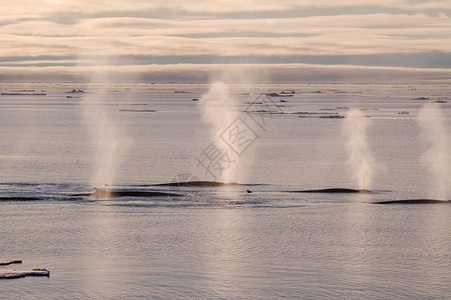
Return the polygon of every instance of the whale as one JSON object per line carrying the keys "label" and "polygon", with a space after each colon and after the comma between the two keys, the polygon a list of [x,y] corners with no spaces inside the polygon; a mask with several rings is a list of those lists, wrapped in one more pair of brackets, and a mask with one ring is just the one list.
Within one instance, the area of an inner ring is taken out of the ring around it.
{"label": "whale", "polygon": [[[156,191],[116,190],[107,190],[101,189],[94,187],[94,193],[89,193],[71,194],[70,197],[87,197],[92,196],[96,198],[125,197],[180,197],[185,195],[169,192]],[[204,187],[236,186],[241,186],[241,184],[234,182],[228,182],[228,183],[213,181],[186,181],[182,182],[173,182],[157,184],[145,185],[140,185],[140,187]]]}
{"label": "whale", "polygon": [[185,195],[183,195],[174,193],[154,191],[147,191],[125,190],[105,190],[99,189],[94,187],[95,192],[93,193],[88,194],[88,195],[93,196],[97,198],[123,197],[180,197]]}
{"label": "whale", "polygon": [[372,204],[451,204],[451,200],[447,200],[427,199],[407,199],[405,200],[394,200],[386,201],[372,202]]}
{"label": "whale", "polygon": [[339,188],[327,188],[325,189],[316,189],[308,190],[292,191],[290,192],[299,193],[370,193],[372,192],[366,189],[359,189]]}
{"label": "whale", "polygon": [[228,183],[213,181],[186,181],[184,182],[174,182],[157,184],[151,185],[154,186],[172,186],[193,187],[207,187],[226,186],[240,186],[241,184],[234,182],[228,182]]}
{"label": "whale", "polygon": [[35,197],[0,197],[0,201],[34,201],[43,200],[43,198]]}

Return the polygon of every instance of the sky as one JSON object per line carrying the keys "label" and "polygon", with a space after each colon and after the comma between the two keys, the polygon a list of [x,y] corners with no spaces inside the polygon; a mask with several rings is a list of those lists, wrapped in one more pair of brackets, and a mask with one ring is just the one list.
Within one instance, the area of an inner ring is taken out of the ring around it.
{"label": "sky", "polygon": [[0,82],[17,81],[82,81],[207,82],[215,72],[231,70],[264,75],[265,80],[277,82],[354,81],[393,80],[451,80],[451,0],[279,0],[216,0],[210,1],[186,0],[90,0],[0,0]]}

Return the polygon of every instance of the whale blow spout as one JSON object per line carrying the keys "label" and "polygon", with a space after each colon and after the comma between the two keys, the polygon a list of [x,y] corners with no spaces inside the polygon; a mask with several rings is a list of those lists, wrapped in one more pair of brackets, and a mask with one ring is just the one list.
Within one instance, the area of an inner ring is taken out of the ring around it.
{"label": "whale blow spout", "polygon": [[347,117],[343,123],[343,132],[346,142],[345,146],[348,156],[348,165],[352,173],[352,177],[359,188],[368,187],[372,182],[376,163],[369,144],[367,130],[368,132],[369,118],[366,117],[361,110],[352,107],[348,112]]}

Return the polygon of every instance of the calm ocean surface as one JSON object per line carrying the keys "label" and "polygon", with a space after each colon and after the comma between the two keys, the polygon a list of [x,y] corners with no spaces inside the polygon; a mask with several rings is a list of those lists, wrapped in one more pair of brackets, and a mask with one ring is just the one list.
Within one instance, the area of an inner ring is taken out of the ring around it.
{"label": "calm ocean surface", "polygon": [[[0,281],[0,299],[188,299],[274,299],[278,298],[325,299],[449,299],[451,292],[451,204],[377,205],[373,202],[413,199],[451,200],[450,187],[451,87],[447,85],[319,84],[285,85],[238,85],[126,84],[104,85],[82,84],[1,84],[0,109],[0,259],[22,259],[24,263],[5,267],[18,270],[47,267],[51,272],[50,277],[32,277]],[[104,185],[104,190],[179,193],[182,197],[95,197],[88,195]],[[236,181],[245,185],[225,187],[168,187],[151,185],[188,180]],[[291,193],[298,190],[336,188],[370,189],[371,193],[343,194]],[[266,97],[260,93],[284,92],[291,93],[277,97]],[[357,172],[348,161],[350,157],[357,157]],[[84,93],[66,93],[80,88]],[[350,112],[359,112],[354,119]]]}

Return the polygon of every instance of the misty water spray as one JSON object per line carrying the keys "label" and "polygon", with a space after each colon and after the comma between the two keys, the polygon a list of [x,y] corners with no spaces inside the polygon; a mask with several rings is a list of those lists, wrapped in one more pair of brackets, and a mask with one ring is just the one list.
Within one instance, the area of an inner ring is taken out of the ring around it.
{"label": "misty water spray", "polygon": [[432,178],[431,191],[432,195],[438,199],[448,199],[451,195],[451,150],[449,130],[450,127],[441,110],[439,104],[433,103],[426,103],[420,110],[418,114],[417,121],[421,129],[420,138],[426,144],[428,148],[422,156],[420,160],[423,165],[429,172]]}
{"label": "misty water spray", "polygon": [[232,160],[232,154],[227,152],[228,146],[221,137],[221,133],[238,117],[237,104],[230,91],[229,85],[221,81],[217,81],[211,84],[210,84],[208,92],[201,97],[199,104],[202,116],[205,123],[209,124],[210,128],[210,135],[212,139],[212,146],[217,150],[220,157],[217,166],[212,166],[213,170],[212,171],[220,169],[220,172],[216,172],[219,180],[227,182],[235,179],[236,171],[236,160]]}
{"label": "misty water spray", "polygon": [[346,150],[348,157],[347,163],[351,170],[353,178],[357,184],[359,189],[369,189],[372,181],[374,172],[375,162],[367,140],[367,130],[369,123],[369,119],[358,109],[350,109],[343,124],[343,132],[345,139]]}

